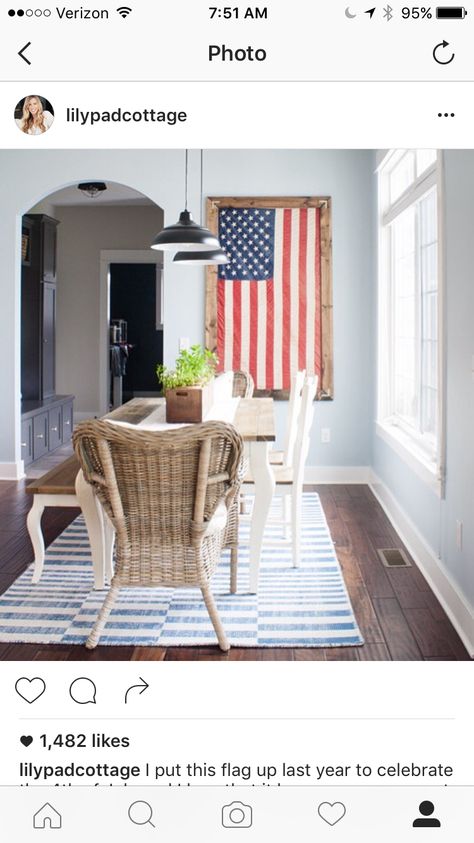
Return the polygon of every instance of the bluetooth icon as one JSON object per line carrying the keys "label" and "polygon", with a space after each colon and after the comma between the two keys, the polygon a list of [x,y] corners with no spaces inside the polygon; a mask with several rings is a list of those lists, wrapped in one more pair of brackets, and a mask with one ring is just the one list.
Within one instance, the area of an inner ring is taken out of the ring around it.
{"label": "bluetooth icon", "polygon": [[384,17],[387,21],[388,23],[393,17],[393,8],[389,5],[387,5],[384,9]]}

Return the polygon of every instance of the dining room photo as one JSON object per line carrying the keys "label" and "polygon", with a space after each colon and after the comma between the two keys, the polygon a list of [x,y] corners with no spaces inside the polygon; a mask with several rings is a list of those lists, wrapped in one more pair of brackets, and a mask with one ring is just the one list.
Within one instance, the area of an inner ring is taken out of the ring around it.
{"label": "dining room photo", "polygon": [[474,425],[473,150],[395,149],[9,150],[0,152],[1,332],[4,354],[0,375],[0,660],[373,661],[469,660],[474,657]]}

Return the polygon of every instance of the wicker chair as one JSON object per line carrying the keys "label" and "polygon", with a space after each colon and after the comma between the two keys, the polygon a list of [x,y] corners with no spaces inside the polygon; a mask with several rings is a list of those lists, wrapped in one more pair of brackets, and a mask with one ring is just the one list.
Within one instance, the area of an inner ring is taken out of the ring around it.
{"label": "wicker chair", "polygon": [[254,388],[254,382],[251,374],[246,371],[241,370],[233,372],[233,386],[232,397],[250,398],[253,396]]}
{"label": "wicker chair", "polygon": [[[116,563],[110,589],[86,645],[90,650],[97,645],[121,587],[199,587],[222,650],[228,651],[229,644],[210,589],[210,581],[219,561],[223,547],[237,542],[237,498],[241,480],[239,469],[242,457],[242,438],[231,425],[215,421],[162,432],[135,430],[104,421],[87,421],[78,425],[74,434],[74,444],[86,481],[92,485],[116,532]],[[235,563],[237,554],[235,546],[231,557]],[[231,576],[235,583],[235,570]]]}

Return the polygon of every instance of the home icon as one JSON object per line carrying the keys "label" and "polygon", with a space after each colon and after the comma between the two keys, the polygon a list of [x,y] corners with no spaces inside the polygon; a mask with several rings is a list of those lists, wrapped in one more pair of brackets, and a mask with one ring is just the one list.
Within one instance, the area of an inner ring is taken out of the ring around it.
{"label": "home icon", "polygon": [[48,828],[53,829],[60,829],[62,826],[62,818],[58,811],[49,803],[45,803],[36,813],[33,818],[33,827],[36,829],[44,829]]}

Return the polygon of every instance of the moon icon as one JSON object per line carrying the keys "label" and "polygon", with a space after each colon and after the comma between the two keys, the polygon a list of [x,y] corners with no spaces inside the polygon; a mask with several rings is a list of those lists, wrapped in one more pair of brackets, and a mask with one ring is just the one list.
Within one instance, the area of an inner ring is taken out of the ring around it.
{"label": "moon icon", "polygon": [[345,9],[345,16],[350,19],[354,19],[356,16],[356,14],[352,14],[350,10],[350,6]]}

